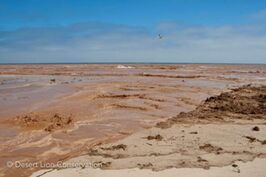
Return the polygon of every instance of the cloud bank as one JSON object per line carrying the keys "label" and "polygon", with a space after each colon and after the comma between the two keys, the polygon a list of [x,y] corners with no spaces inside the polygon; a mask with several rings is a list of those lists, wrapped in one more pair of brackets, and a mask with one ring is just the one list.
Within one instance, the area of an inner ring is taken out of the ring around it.
{"label": "cloud bank", "polygon": [[[214,27],[183,25],[173,22],[166,22],[158,24],[150,28],[103,23],[91,22],[65,26],[26,28],[18,29],[14,31],[0,31],[0,63],[12,63],[16,62],[29,63],[40,62],[38,63],[53,62],[195,62],[199,63],[203,62],[212,63],[266,63],[266,26],[262,25],[230,26],[218,26]],[[163,35],[162,39],[157,38],[159,33]]]}

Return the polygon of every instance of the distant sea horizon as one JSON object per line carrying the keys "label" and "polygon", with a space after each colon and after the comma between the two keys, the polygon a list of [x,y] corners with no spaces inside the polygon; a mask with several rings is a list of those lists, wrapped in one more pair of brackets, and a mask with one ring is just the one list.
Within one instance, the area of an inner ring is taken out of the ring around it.
{"label": "distant sea horizon", "polygon": [[39,62],[41,63],[34,62],[32,63],[0,63],[0,65],[63,65],[67,64],[71,65],[71,64],[75,65],[82,64],[111,64],[109,65],[114,64],[163,64],[167,65],[174,64],[202,64],[219,65],[266,65],[266,63],[209,63],[199,62],[195,63],[191,62],[55,62],[51,63],[49,62],[45,63]]}

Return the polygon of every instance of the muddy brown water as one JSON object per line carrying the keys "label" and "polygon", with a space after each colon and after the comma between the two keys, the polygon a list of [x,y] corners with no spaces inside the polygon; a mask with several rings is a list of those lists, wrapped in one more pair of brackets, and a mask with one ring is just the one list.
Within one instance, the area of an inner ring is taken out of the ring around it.
{"label": "muddy brown water", "polygon": [[[266,84],[266,65],[131,65],[132,69],[120,69],[115,65],[85,65],[0,65],[0,136],[1,140],[0,145],[0,173],[7,175],[12,173],[12,176],[25,176],[34,169],[26,169],[12,170],[6,167],[7,160],[50,161],[77,156],[86,152],[88,148],[100,143],[110,142],[140,130],[153,126],[158,122],[172,117],[181,112],[187,112],[192,110],[209,96],[216,95],[231,88],[250,83],[259,84]],[[51,114],[69,115],[73,116],[73,125],[66,128],[58,129],[52,132],[47,132],[41,126],[37,129],[18,125],[12,122],[17,116],[29,115],[31,112],[40,116]],[[105,95],[113,95],[108,97]]]}

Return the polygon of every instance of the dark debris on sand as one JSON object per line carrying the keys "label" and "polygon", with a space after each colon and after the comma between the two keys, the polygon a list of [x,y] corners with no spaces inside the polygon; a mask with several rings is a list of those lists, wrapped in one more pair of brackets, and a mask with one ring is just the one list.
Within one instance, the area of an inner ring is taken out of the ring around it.
{"label": "dark debris on sand", "polygon": [[154,136],[149,136],[148,135],[147,140],[155,140],[160,141],[164,138],[159,134],[158,134]]}
{"label": "dark debris on sand", "polygon": [[51,132],[55,130],[64,128],[72,124],[73,120],[72,115],[68,116],[61,115],[57,113],[49,115],[42,115],[33,113],[29,113],[29,114],[21,116],[16,117],[15,122],[20,126],[25,128],[36,129],[43,129],[44,131]]}
{"label": "dark debris on sand", "polygon": [[166,121],[157,123],[157,127],[162,128],[167,128],[176,123],[197,122],[205,123],[218,121],[220,122],[231,121],[237,119],[244,119],[248,120],[257,119],[266,119],[266,86],[256,86],[246,85],[228,92],[222,93],[217,96],[213,96],[205,100],[203,104],[199,106],[193,111],[186,113],[181,113],[178,115],[169,119]]}
{"label": "dark debris on sand", "polygon": [[127,145],[121,144],[117,144],[119,145],[115,145],[107,148],[101,148],[104,150],[120,150],[121,149],[125,151],[127,147]]}

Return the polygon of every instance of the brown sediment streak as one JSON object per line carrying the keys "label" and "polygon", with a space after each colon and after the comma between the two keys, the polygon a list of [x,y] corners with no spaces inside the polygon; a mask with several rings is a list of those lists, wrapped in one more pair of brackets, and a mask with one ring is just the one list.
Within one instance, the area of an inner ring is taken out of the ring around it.
{"label": "brown sediment streak", "polygon": [[188,79],[199,78],[203,78],[206,76],[198,75],[168,75],[156,74],[143,73],[135,75],[137,76],[150,77],[154,77],[169,78],[181,78]]}
{"label": "brown sediment streak", "polygon": [[121,99],[126,98],[134,98],[135,97],[140,98],[144,96],[143,94],[119,94],[115,95],[111,94],[102,94],[104,95],[99,95],[94,98],[94,99],[101,98],[117,98]]}
{"label": "brown sediment streak", "polygon": [[147,111],[147,108],[143,107],[133,106],[127,105],[117,104],[113,104],[111,105],[117,108],[128,109],[134,109],[143,111]]}
{"label": "brown sediment streak", "polygon": [[95,97],[94,98],[94,99],[109,98],[115,98],[119,99],[134,98],[145,99],[154,101],[159,102],[165,102],[165,100],[164,99],[156,98],[148,96],[147,96],[144,94],[101,94],[103,95],[99,95]]}

